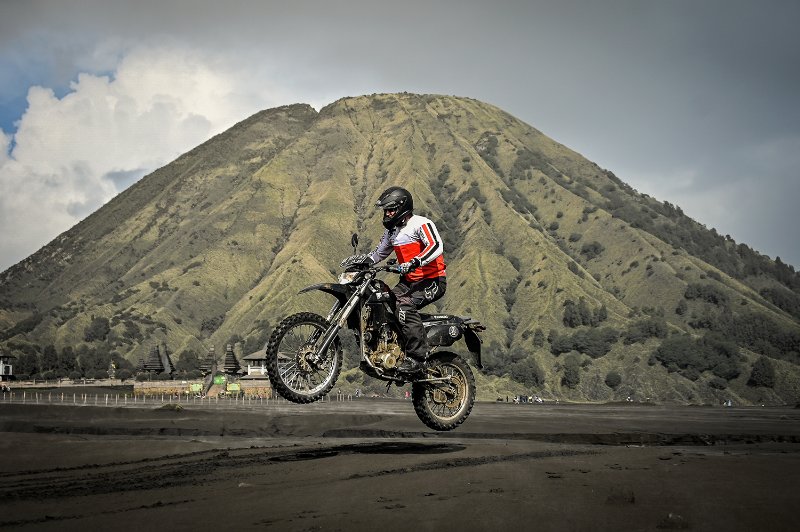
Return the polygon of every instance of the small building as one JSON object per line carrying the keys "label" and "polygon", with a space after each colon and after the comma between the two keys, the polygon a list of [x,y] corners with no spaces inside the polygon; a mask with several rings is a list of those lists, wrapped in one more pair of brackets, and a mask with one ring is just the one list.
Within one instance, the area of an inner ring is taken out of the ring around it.
{"label": "small building", "polygon": [[266,355],[264,350],[260,350],[243,357],[243,361],[246,365],[246,375],[253,377],[264,377],[268,375],[266,365]]}
{"label": "small building", "polygon": [[17,357],[13,355],[4,353],[0,350],[0,381],[7,381],[14,380],[13,369],[13,362]]}

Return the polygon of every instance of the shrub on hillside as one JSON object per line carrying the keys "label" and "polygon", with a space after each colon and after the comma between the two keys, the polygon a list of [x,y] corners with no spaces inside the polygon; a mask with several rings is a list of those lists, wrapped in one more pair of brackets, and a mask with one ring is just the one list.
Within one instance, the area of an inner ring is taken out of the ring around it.
{"label": "shrub on hillside", "polygon": [[483,349],[482,358],[485,370],[489,374],[499,376],[504,375],[508,370],[508,366],[510,362],[510,356],[507,349],[503,349],[497,341],[492,341],[488,346]]}
{"label": "shrub on hillside", "polygon": [[709,381],[709,387],[714,388],[712,389],[722,390],[727,388],[728,384],[726,380],[717,376],[713,376]]}
{"label": "shrub on hillside", "polygon": [[98,317],[93,319],[89,326],[84,329],[84,340],[87,342],[92,342],[96,340],[104,341],[110,331],[109,319],[102,317]]}
{"label": "shrub on hillside", "polygon": [[574,343],[571,335],[556,335],[551,337],[550,342],[550,349],[553,354],[557,356],[563,353],[566,353],[572,351],[574,347]]}
{"label": "shrub on hillside", "polygon": [[740,374],[739,361],[741,357],[738,346],[726,339],[714,334],[709,334],[704,337],[696,340],[688,336],[676,336],[665,339],[654,353],[654,357],[670,371],[678,371],[685,377],[695,380],[699,374],[705,371],[710,371],[715,375],[729,381],[736,377]]}
{"label": "shrub on hillside", "polygon": [[794,364],[800,364],[800,333],[778,322],[763,314],[755,312],[746,312],[722,323],[719,332],[732,339],[741,345],[751,350],[773,358],[785,360]]}
{"label": "shrub on hillside", "polygon": [[533,358],[528,357],[512,364],[510,368],[510,374],[513,379],[528,386],[537,388],[544,385],[545,377],[543,371]]}
{"label": "shrub on hillside", "polygon": [[621,376],[618,372],[614,371],[610,371],[606,376],[605,380],[605,384],[611,388],[615,389],[621,384],[622,380]]}
{"label": "shrub on hillside", "polygon": [[585,275],[584,272],[580,268],[577,263],[571,261],[571,262],[568,263],[568,269],[573,273],[579,277],[584,279]]}
{"label": "shrub on hillside", "polygon": [[483,205],[488,201],[481,191],[477,181],[472,181],[469,188],[458,201],[464,202],[468,199],[474,199],[478,204]]}
{"label": "shrub on hillside", "polygon": [[537,206],[531,202],[524,196],[519,193],[514,189],[502,189],[500,191],[501,195],[505,201],[513,205],[514,209],[518,212],[523,213],[527,212],[533,214],[538,210]]}
{"label": "shrub on hillside", "polygon": [[726,294],[720,289],[714,285],[710,284],[690,283],[687,287],[684,296],[687,299],[700,299],[706,301],[715,305],[720,306],[727,304],[728,298]]}
{"label": "shrub on hillside", "polygon": [[578,327],[583,325],[595,327],[608,318],[608,312],[606,306],[602,305],[598,309],[591,310],[586,303],[585,298],[581,297],[576,305],[571,299],[564,302],[564,311],[562,321],[568,327],[573,328]]}
{"label": "shrub on hillside", "polygon": [[628,329],[623,335],[623,343],[627,345],[645,341],[650,338],[654,337],[661,338],[666,338],[668,334],[668,329],[666,321],[663,318],[653,317],[646,319],[631,323]]}
{"label": "shrub on hillside", "polygon": [[753,365],[750,376],[746,385],[755,387],[758,386],[770,388],[773,388],[775,384],[775,369],[773,364],[766,356],[761,356]]}
{"label": "shrub on hillside", "polygon": [[214,317],[203,320],[200,328],[201,332],[206,332],[210,334],[217,330],[222,324],[224,320],[224,315],[220,315],[215,317]]}
{"label": "shrub on hillside", "polygon": [[760,295],[782,310],[797,318],[800,318],[800,296],[790,290],[783,288],[765,288],[760,291]]}
{"label": "shrub on hillside", "polygon": [[[534,168],[538,169],[543,173],[549,175],[555,171],[552,168],[547,162],[543,155],[537,152],[534,152],[527,148],[522,148],[517,151],[517,156],[510,171],[510,175],[512,179],[526,179],[528,174],[525,172],[530,168]],[[540,181],[544,179],[543,176]]]}
{"label": "shrub on hillside", "polygon": [[579,385],[580,381],[580,373],[579,366],[567,365],[564,370],[564,374],[561,381],[561,384],[569,388],[574,389]]}
{"label": "shrub on hillside", "polygon": [[618,338],[618,333],[611,328],[605,327],[606,328],[580,330],[571,335],[560,335],[555,337],[551,342],[551,352],[556,355],[569,352],[574,350],[587,355],[593,358],[598,358],[603,356],[609,352]]}
{"label": "shrub on hillside", "polygon": [[540,348],[544,346],[545,341],[545,337],[542,328],[537,328],[533,336],[533,343],[534,347]]}
{"label": "shrub on hillside", "polygon": [[592,241],[594,242],[584,244],[581,248],[580,252],[586,257],[586,260],[591,260],[599,256],[603,252],[605,248],[598,241]]}
{"label": "shrub on hillside", "polygon": [[175,370],[183,372],[188,372],[200,368],[200,356],[193,350],[189,349],[181,352],[175,364]]}

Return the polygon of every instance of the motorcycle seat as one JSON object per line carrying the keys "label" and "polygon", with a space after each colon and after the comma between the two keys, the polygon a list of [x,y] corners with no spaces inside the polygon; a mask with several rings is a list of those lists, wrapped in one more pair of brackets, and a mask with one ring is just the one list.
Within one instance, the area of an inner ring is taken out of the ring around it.
{"label": "motorcycle seat", "polygon": [[419,313],[423,323],[451,322],[455,321],[459,321],[462,319],[454,315],[439,314],[435,314]]}

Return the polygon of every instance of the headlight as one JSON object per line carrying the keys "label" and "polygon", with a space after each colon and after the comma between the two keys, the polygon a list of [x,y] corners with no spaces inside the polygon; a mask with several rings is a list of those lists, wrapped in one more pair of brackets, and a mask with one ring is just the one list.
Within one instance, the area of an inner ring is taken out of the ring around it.
{"label": "headlight", "polygon": [[339,284],[349,284],[353,282],[356,278],[359,272],[344,272],[339,275],[338,280]]}

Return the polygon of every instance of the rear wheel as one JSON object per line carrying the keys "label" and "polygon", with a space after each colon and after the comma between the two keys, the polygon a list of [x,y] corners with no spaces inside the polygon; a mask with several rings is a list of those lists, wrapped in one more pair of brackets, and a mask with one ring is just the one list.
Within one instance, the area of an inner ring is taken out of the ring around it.
{"label": "rear wheel", "polygon": [[341,370],[343,355],[340,341],[336,338],[327,351],[317,362],[315,355],[314,346],[329,327],[329,323],[323,317],[313,313],[299,313],[290,316],[281,321],[273,332],[267,344],[267,370],[273,387],[283,398],[296,403],[310,403],[318,400],[328,393],[334,385]]}
{"label": "rear wheel", "polygon": [[455,429],[459,425],[469,416],[475,400],[475,381],[471,368],[457,354],[446,352],[441,352],[432,356],[427,365],[429,378],[449,377],[449,381],[429,383],[414,383],[412,387],[412,399],[415,410],[421,421],[427,426],[435,430],[446,431]]}

